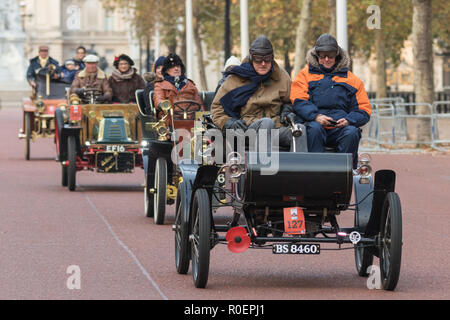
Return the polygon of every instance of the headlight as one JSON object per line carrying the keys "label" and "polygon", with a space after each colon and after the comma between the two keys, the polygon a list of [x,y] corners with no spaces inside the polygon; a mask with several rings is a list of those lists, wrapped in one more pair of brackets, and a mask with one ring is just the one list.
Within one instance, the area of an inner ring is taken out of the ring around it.
{"label": "headlight", "polygon": [[358,158],[358,163],[361,165],[369,165],[371,161],[371,156],[369,154],[365,153],[361,154],[360,154]]}
{"label": "headlight", "polygon": [[238,164],[232,164],[230,167],[230,172],[231,178],[236,178],[240,176],[243,172],[242,166]]}
{"label": "headlight", "polygon": [[145,148],[148,147],[148,141],[144,140],[142,141],[141,142],[141,147]]}

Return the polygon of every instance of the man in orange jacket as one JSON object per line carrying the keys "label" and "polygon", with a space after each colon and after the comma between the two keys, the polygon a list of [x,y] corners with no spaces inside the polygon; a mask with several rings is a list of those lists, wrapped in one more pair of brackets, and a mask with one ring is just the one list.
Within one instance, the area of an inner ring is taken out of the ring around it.
{"label": "man in orange jacket", "polygon": [[308,152],[324,152],[325,146],[337,148],[337,152],[353,154],[353,165],[356,169],[357,162],[359,141],[361,137],[360,127],[364,125],[370,120],[371,108],[367,94],[362,81],[349,71],[350,59],[348,53],[338,46],[336,39],[328,34],[323,34],[317,39],[315,47],[308,51],[306,59],[308,63],[306,67],[300,71],[292,83],[290,97],[295,112],[299,117],[301,122],[304,122],[307,129]]}

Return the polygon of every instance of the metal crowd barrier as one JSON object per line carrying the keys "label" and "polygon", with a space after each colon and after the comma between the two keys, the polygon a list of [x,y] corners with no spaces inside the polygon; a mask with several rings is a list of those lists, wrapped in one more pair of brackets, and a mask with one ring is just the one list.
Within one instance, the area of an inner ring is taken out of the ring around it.
{"label": "metal crowd barrier", "polygon": [[[405,103],[403,98],[398,97],[396,98],[374,99],[370,100],[372,108],[372,114],[369,123],[364,126],[360,149],[363,151],[390,150],[399,150],[403,148],[410,150],[410,146],[419,144],[424,145],[428,145],[433,148],[443,150],[441,144],[449,144],[446,148],[450,147],[450,133],[446,135],[439,132],[439,126],[448,128],[450,124],[450,112],[442,112],[442,105],[450,105],[450,101],[437,101],[432,104],[424,103]],[[417,126],[417,122],[423,120],[429,121],[430,132],[429,133],[430,139],[426,141],[418,139],[416,130]],[[427,110],[422,115],[410,114],[406,111],[418,107],[425,107]],[[446,122],[441,124],[438,122]]]}
{"label": "metal crowd barrier", "polygon": [[444,109],[440,110],[439,106],[445,105],[449,105],[450,101],[437,101],[432,104],[433,121],[433,126],[435,129],[433,133],[434,133],[432,137],[433,141],[433,145],[435,146],[438,144],[450,144],[450,134],[448,138],[443,138],[445,139],[440,138],[439,129],[439,125],[438,121],[441,120],[445,119],[449,119],[447,126],[450,124],[450,110],[447,112],[443,112]]}

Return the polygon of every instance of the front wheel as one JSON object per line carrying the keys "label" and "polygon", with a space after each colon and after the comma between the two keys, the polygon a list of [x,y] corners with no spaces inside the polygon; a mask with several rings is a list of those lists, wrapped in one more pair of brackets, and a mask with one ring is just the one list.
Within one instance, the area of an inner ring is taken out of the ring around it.
{"label": "front wheel", "polygon": [[149,179],[151,178],[147,175],[146,174],[146,178],[144,190],[144,208],[146,217],[150,217],[150,218],[154,216],[154,200],[153,196],[150,192]]}
{"label": "front wheel", "polygon": [[178,188],[176,203],[175,233],[175,261],[177,272],[180,274],[185,274],[188,272],[190,259],[189,226],[185,219],[185,194],[183,193],[184,187],[184,182],[181,182]]}
{"label": "front wheel", "polygon": [[388,192],[382,210],[380,232],[380,241],[381,245],[380,252],[380,266],[382,285],[385,290],[395,290],[399,278],[400,272],[402,248],[402,218],[401,205],[399,197],[396,192]]}
{"label": "front wheel", "polygon": [[164,224],[165,213],[167,197],[167,162],[165,158],[158,158],[156,162],[155,171],[155,179],[154,188],[156,189],[154,192],[154,223],[160,225]]}
{"label": "front wheel", "polygon": [[192,274],[195,287],[200,288],[205,288],[208,280],[210,259],[211,241],[211,211],[209,195],[206,189],[197,189],[193,200],[191,214],[191,237]]}
{"label": "front wheel", "polygon": [[74,191],[76,187],[76,156],[77,152],[76,147],[76,143],[75,136],[69,136],[68,139],[68,158],[69,164],[67,168],[67,175],[68,187],[70,191]]}

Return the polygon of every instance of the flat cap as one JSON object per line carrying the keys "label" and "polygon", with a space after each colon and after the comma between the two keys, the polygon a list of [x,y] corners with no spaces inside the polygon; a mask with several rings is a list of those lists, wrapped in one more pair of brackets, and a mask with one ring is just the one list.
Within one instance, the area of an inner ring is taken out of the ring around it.
{"label": "flat cap", "polygon": [[83,62],[88,63],[98,63],[99,61],[99,59],[97,55],[90,54],[86,56],[83,60]]}

